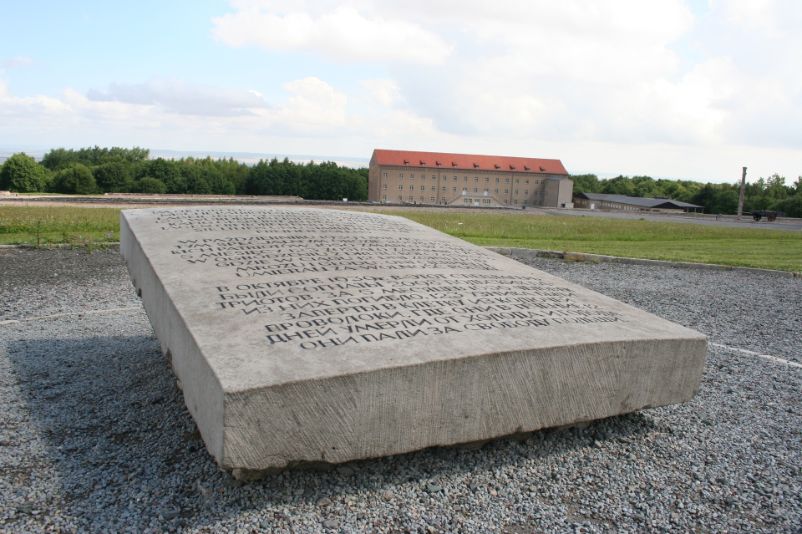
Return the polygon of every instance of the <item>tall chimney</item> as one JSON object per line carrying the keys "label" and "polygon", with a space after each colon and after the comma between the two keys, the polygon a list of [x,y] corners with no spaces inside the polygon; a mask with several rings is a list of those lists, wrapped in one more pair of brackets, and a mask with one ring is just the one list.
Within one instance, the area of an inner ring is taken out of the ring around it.
{"label": "tall chimney", "polygon": [[742,169],[742,176],[740,188],[738,204],[737,213],[737,220],[740,221],[742,215],[744,202],[745,188],[745,182],[747,167],[744,166]]}

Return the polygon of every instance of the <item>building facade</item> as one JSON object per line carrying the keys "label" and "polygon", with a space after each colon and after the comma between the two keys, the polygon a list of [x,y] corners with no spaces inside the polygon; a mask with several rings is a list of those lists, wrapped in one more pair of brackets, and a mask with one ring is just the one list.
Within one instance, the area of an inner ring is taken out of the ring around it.
{"label": "building facade", "polygon": [[573,183],[560,160],[480,155],[375,149],[369,164],[369,188],[368,197],[370,201],[395,204],[457,205],[486,207],[525,206],[571,207]]}

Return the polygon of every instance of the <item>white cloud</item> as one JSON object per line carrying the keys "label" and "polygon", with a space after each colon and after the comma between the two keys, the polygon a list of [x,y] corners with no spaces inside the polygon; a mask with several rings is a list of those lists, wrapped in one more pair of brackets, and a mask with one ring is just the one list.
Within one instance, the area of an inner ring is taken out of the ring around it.
{"label": "white cloud", "polygon": [[213,35],[223,43],[236,47],[254,45],[270,50],[289,51],[309,51],[342,61],[363,60],[408,62],[418,64],[435,64],[443,62],[450,52],[450,47],[442,38],[411,21],[381,16],[367,17],[354,7],[344,5],[310,12],[269,8],[260,2],[234,2],[235,12],[213,19]]}
{"label": "white cloud", "polygon": [[377,103],[382,106],[389,108],[399,103],[402,99],[399,86],[393,79],[369,79],[360,81],[362,87],[368,92],[370,98]]}
{"label": "white cloud", "polygon": [[33,58],[26,56],[14,56],[6,59],[0,62],[0,66],[5,69],[10,69],[29,66],[33,64]]}
{"label": "white cloud", "polygon": [[559,2],[548,0],[406,0],[232,0],[227,14],[212,20],[212,33],[224,46],[259,46],[279,62],[292,60],[307,77],[281,80],[267,87],[222,88],[165,80],[113,85],[83,94],[68,90],[57,96],[16,96],[0,80],[0,136],[37,141],[59,133],[71,143],[107,144],[115,142],[170,148],[204,148],[368,157],[373,147],[489,152],[562,158],[570,170],[730,180],[746,164],[754,177],[779,172],[791,179],[802,172],[802,46],[796,46],[798,28],[802,26],[802,5],[796,0],[712,0],[705,6],[681,0],[566,0]]}
{"label": "white cloud", "polygon": [[284,105],[263,115],[272,124],[279,124],[295,132],[307,135],[314,133],[332,133],[334,128],[341,128],[347,125],[346,111],[347,99],[346,95],[336,90],[325,82],[315,77],[300,79],[285,84],[284,89],[290,96]]}
{"label": "white cloud", "polygon": [[89,90],[88,99],[99,102],[112,101],[134,104],[153,105],[159,106],[169,112],[193,115],[223,116],[249,114],[254,109],[266,107],[266,103],[260,94],[245,90],[237,90],[205,86],[191,85],[178,81],[152,81],[141,84],[111,84],[107,90]]}
{"label": "white cloud", "polygon": [[[630,0],[592,1],[508,0],[489,4],[483,0],[408,0],[403,3],[375,0],[302,0],[298,1],[238,0],[231,2],[232,12],[214,20],[214,35],[229,45],[257,44],[273,52],[300,50],[331,58],[370,61],[381,60],[388,75],[360,82],[365,93],[350,101],[351,108],[370,109],[370,115],[402,114],[414,122],[422,119],[431,130],[462,137],[499,136],[536,143],[544,140],[692,145],[742,144],[799,146],[802,121],[781,119],[802,117],[802,48],[791,46],[802,11],[793,0],[753,0],[711,1],[706,17],[692,11],[684,0]],[[399,54],[414,61],[399,62]]]}

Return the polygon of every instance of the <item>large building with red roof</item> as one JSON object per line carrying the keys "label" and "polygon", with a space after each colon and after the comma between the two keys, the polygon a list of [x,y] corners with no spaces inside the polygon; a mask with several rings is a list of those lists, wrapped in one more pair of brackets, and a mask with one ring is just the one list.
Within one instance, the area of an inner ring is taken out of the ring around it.
{"label": "large building with red roof", "polygon": [[403,204],[454,205],[489,207],[518,206],[571,207],[573,183],[560,160],[499,156],[375,149],[369,164],[369,200],[382,203]]}

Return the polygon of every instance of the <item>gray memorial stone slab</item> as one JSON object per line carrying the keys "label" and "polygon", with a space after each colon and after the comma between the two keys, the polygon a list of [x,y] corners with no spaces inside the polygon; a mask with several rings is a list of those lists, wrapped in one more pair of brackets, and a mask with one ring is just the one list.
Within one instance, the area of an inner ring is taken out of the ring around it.
{"label": "gray memorial stone slab", "polygon": [[385,215],[302,208],[205,208],[125,210],[121,216],[121,249],[156,334],[179,379],[189,409],[212,456],[237,476],[308,462],[338,462],[401,453],[432,446],[472,442],[523,431],[568,424],[689,400],[700,385],[707,341],[703,335],[499,255],[402,218]]}

